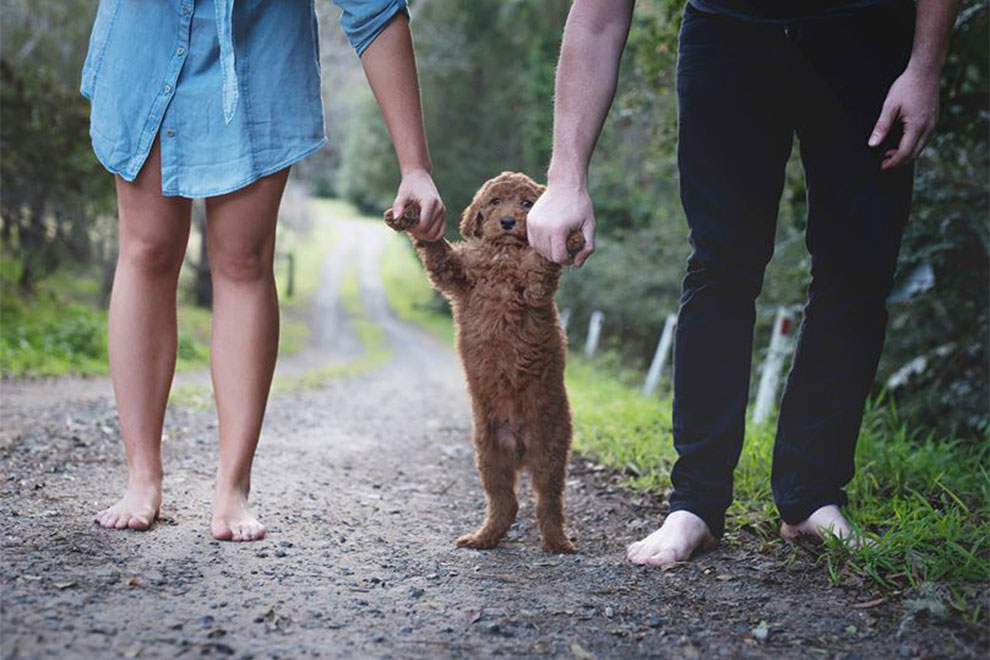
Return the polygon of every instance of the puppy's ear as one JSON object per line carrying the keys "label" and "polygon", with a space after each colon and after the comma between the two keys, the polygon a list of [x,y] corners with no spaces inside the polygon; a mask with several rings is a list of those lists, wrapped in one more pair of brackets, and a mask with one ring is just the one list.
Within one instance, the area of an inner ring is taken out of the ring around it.
{"label": "puppy's ear", "polygon": [[476,193],[471,203],[462,215],[460,225],[460,233],[467,239],[481,237],[481,225],[483,220],[482,209],[487,196],[488,185],[486,182]]}

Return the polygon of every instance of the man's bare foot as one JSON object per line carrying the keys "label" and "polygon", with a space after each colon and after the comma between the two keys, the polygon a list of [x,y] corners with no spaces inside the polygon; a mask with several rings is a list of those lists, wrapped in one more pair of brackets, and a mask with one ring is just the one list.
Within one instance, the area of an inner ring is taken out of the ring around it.
{"label": "man's bare foot", "polygon": [[96,514],[95,521],[105,528],[110,529],[119,529],[148,530],[158,516],[161,503],[161,478],[152,478],[146,479],[130,478],[124,496],[114,505]]}
{"label": "man's bare foot", "polygon": [[231,491],[217,491],[214,502],[211,529],[214,538],[218,540],[235,541],[253,541],[263,539],[266,534],[266,528],[254,516],[249,509],[247,495],[237,490]]}
{"label": "man's bare foot", "polygon": [[818,509],[802,522],[795,525],[783,523],[780,529],[781,536],[787,540],[795,540],[802,536],[824,541],[826,537],[836,537],[854,549],[873,544],[873,541],[852,530],[851,527],[837,505],[827,505]]}
{"label": "man's bare foot", "polygon": [[633,563],[658,567],[687,560],[697,551],[710,548],[717,544],[717,539],[712,535],[704,521],[696,515],[688,511],[678,510],[669,514],[660,528],[644,539],[630,545],[627,549],[627,560]]}

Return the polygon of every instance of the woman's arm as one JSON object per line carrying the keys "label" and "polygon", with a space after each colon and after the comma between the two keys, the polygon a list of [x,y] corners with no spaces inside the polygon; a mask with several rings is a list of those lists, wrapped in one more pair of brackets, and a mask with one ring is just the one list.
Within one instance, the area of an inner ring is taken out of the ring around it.
{"label": "woman's arm", "polygon": [[361,61],[368,80],[382,113],[397,154],[402,178],[393,207],[394,216],[401,217],[405,204],[416,201],[421,209],[419,225],[409,231],[416,237],[423,240],[434,241],[442,237],[446,229],[445,208],[431,176],[431,163],[425,135],[415,57],[407,17],[399,13],[361,54]]}

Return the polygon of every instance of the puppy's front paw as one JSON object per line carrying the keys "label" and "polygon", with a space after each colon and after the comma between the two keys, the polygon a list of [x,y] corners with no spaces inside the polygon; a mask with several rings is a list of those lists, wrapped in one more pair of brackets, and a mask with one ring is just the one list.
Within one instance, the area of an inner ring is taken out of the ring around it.
{"label": "puppy's front paw", "polygon": [[568,255],[571,260],[585,247],[585,239],[583,235],[580,231],[576,231],[570,234],[566,242],[566,248]]}
{"label": "puppy's front paw", "polygon": [[573,554],[577,551],[575,545],[569,540],[565,538],[549,540],[542,540],[541,546],[544,551],[555,554]]}
{"label": "puppy's front paw", "polygon": [[490,549],[495,548],[498,544],[498,540],[486,535],[474,534],[466,534],[456,540],[457,547],[468,547],[476,549]]}
{"label": "puppy's front paw", "polygon": [[402,216],[396,219],[391,208],[385,211],[384,218],[387,225],[395,231],[405,231],[415,226],[419,223],[420,215],[420,208],[417,202],[408,202],[404,207]]}

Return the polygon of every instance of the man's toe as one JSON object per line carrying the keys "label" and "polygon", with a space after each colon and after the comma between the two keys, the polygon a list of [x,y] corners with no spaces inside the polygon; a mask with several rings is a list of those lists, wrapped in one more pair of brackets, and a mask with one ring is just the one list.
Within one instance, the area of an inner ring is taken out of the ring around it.
{"label": "man's toe", "polygon": [[668,548],[664,548],[646,557],[643,563],[650,566],[656,567],[660,567],[681,561],[677,554],[672,550]]}

